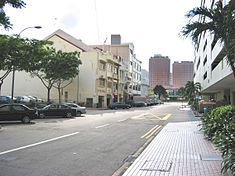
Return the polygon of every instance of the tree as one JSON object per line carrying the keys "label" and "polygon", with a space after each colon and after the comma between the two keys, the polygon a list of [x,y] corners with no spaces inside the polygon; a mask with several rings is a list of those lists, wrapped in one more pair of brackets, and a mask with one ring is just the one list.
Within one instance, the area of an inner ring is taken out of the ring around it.
{"label": "tree", "polygon": [[161,85],[156,85],[154,89],[153,90],[156,95],[157,93],[160,100],[161,95],[167,95],[166,89]]}
{"label": "tree", "polygon": [[22,62],[27,63],[27,62],[22,61],[26,59],[25,55],[28,48],[28,46],[25,40],[17,37],[5,35],[0,35],[0,71],[1,69],[4,73],[0,77],[0,90],[1,92],[1,87],[5,78],[7,77],[12,70],[13,66],[15,70],[22,70]]}
{"label": "tree", "polygon": [[26,4],[21,0],[0,0],[0,26],[2,26],[6,29],[8,29],[12,28],[12,24],[10,22],[10,18],[8,17],[3,9],[6,6],[4,5],[9,5],[13,7],[14,8],[21,8],[25,7]]}
{"label": "tree", "polygon": [[[29,71],[30,71],[32,76],[35,76],[39,78],[43,84],[47,89],[47,101],[50,102],[50,92],[52,88],[53,87],[57,88],[59,93],[59,101],[61,100],[60,96],[61,88],[65,87],[71,83],[71,79],[75,77],[78,73],[79,71],[78,67],[81,62],[79,59],[79,55],[81,55],[77,52],[70,52],[68,53],[60,51],[56,51],[54,48],[48,47],[43,47],[39,53],[39,49],[34,52],[38,52],[39,63],[35,68],[34,64]],[[65,85],[63,83],[67,82]]]}
{"label": "tree", "polygon": [[184,87],[180,87],[177,92],[177,95],[182,96],[186,95],[185,94],[185,88]]}
{"label": "tree", "polygon": [[[235,22],[235,2],[234,0],[230,0],[227,5],[223,6],[223,5],[222,1],[218,1],[212,9],[211,9],[204,7],[195,8],[189,12],[186,16],[190,19],[190,22],[184,27],[183,28],[182,32],[183,36],[190,37],[191,37],[193,42],[194,42],[196,46],[200,37],[204,32],[210,32],[214,37],[212,42],[212,46],[213,46],[218,42],[224,43],[223,44],[223,50],[226,56],[227,61],[233,72],[234,77],[235,79]],[[201,17],[194,21],[192,19],[196,17]]]}
{"label": "tree", "polygon": [[188,81],[185,86],[185,94],[186,96],[189,100],[189,104],[191,104],[195,103],[196,97],[196,96],[200,94],[201,88],[201,84],[198,82],[194,83],[194,81]]}
{"label": "tree", "polygon": [[52,62],[54,62],[54,66],[51,71],[55,73],[53,77],[56,80],[54,85],[52,86],[56,88],[57,88],[59,97],[59,103],[61,103],[61,89],[65,88],[66,87],[70,84],[72,83],[73,78],[74,78],[78,75],[79,71],[79,65],[81,64],[81,60],[79,60],[80,54],[79,52],[71,52],[67,53],[67,52],[58,51],[56,54],[56,59]]}

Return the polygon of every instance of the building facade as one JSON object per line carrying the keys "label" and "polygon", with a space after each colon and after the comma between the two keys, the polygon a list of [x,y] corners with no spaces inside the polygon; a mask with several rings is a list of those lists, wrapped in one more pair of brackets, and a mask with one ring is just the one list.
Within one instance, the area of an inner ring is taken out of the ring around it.
{"label": "building facade", "polygon": [[149,72],[147,70],[143,69],[141,71],[141,96],[148,96],[149,82]]}
{"label": "building facade", "polygon": [[[213,47],[212,43],[213,37],[210,33],[205,33],[200,36],[200,41],[196,49],[195,53],[194,78],[194,82],[198,82],[201,83],[202,89],[203,99],[208,100],[212,99],[218,102],[226,102],[226,104],[235,104],[235,80],[233,76],[231,68],[227,65],[226,56],[222,51],[223,47],[218,41]],[[200,2],[202,6],[212,7],[216,1],[210,0],[204,0]]]}
{"label": "building facade", "polygon": [[157,85],[161,85],[164,87],[169,87],[170,81],[170,60],[167,56],[163,56],[159,54],[157,54],[155,55],[149,59],[149,71],[150,87],[153,88]]}
{"label": "building facade", "polygon": [[173,86],[177,88],[184,87],[186,86],[187,81],[193,81],[193,70],[194,66],[192,61],[183,61],[181,62],[174,62],[172,66],[173,78]]}
{"label": "building facade", "polygon": [[[80,104],[85,105],[88,107],[94,107],[107,108],[110,103],[114,101],[118,101],[119,97],[123,97],[122,93],[118,94],[119,76],[119,68],[120,66],[118,57],[113,55],[111,52],[106,52],[96,49],[94,49],[85,44],[81,41],[61,30],[58,30],[53,33],[44,39],[53,42],[53,46],[56,50],[60,50],[64,52],[72,52],[76,51],[80,52],[80,59],[82,63],[79,67],[79,74],[73,80],[69,85],[61,90],[62,101],[76,102]],[[15,91],[15,95],[32,95],[41,98],[46,101],[47,99],[47,90],[39,79],[35,77],[33,78],[28,74],[24,72],[16,72]],[[2,89],[2,95],[10,95],[11,75],[9,76],[4,83]],[[52,88],[50,97],[52,101],[58,102],[58,89]]]}
{"label": "building facade", "polygon": [[102,50],[102,51],[106,51],[110,52],[114,55],[118,56],[121,67],[120,65],[119,75],[122,75],[122,78],[118,77],[123,80],[123,84],[119,85],[124,88],[123,89],[123,96],[122,101],[126,102],[127,100],[132,99],[133,96],[138,95],[136,96],[141,95],[141,64],[142,62],[138,59],[137,58],[134,52],[134,45],[131,43],[124,43],[126,44],[121,43],[121,36],[119,35],[112,35],[111,38],[111,42],[114,42],[109,45],[91,45],[90,47],[94,48],[98,48]]}

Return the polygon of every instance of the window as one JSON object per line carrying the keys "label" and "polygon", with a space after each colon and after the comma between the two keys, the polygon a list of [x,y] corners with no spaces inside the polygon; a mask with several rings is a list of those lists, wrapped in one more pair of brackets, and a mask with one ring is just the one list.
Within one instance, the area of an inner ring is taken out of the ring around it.
{"label": "window", "polygon": [[112,82],[108,82],[107,85],[108,88],[112,88]]}
{"label": "window", "polygon": [[114,73],[117,74],[118,72],[118,68],[116,67],[114,67]]}
{"label": "window", "polygon": [[205,51],[207,44],[207,39],[204,45],[203,50],[204,51]]}
{"label": "window", "polygon": [[10,111],[10,106],[6,105],[8,106],[4,106],[0,108],[0,111]]}
{"label": "window", "polygon": [[26,109],[24,107],[20,106],[12,106],[13,109],[19,111],[24,111]]}
{"label": "window", "polygon": [[207,72],[206,71],[204,75],[203,76],[204,81],[207,77]]}
{"label": "window", "polygon": [[99,79],[99,86],[104,87],[105,87],[105,79]]}
{"label": "window", "polygon": [[197,64],[197,70],[200,64],[200,57],[199,60]]}
{"label": "window", "polygon": [[101,70],[105,70],[105,63],[101,62],[99,63],[99,67]]}
{"label": "window", "polygon": [[203,62],[203,66],[206,64],[207,60],[207,56],[206,56]]}

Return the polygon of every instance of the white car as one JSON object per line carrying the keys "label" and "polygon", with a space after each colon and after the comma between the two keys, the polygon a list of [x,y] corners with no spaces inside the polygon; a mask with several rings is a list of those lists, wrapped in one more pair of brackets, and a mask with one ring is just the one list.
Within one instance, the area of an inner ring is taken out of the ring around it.
{"label": "white car", "polygon": [[69,103],[65,102],[67,103],[62,103],[64,104],[71,107],[75,108],[77,112],[77,116],[81,116],[81,114],[85,114],[86,112],[86,107],[82,107],[78,105],[75,103]]}
{"label": "white car", "polygon": [[16,96],[17,103],[18,102],[27,103],[31,102],[31,99],[27,96]]}

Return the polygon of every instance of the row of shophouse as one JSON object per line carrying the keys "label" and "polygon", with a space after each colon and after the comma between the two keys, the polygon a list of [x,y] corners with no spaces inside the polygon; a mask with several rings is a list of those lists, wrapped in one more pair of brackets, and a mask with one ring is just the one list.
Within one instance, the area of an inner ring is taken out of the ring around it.
{"label": "row of shophouse", "polygon": [[[65,52],[71,52],[76,51],[80,52],[80,58],[82,63],[79,68],[79,73],[77,77],[73,79],[72,83],[70,84],[62,90],[62,101],[68,101],[80,103],[88,107],[96,107],[105,108],[112,102],[124,102],[130,99],[134,96],[140,96],[142,90],[142,95],[147,95],[147,92],[148,83],[143,84],[143,88],[141,88],[141,61],[137,59],[134,50],[134,45],[130,43],[121,44],[121,35],[111,35],[111,45],[87,45],[80,40],[75,38],[62,30],[58,30],[44,39],[53,42],[53,47],[57,50],[61,50]],[[16,72],[15,87],[15,95],[31,95],[42,98],[46,100],[47,96],[47,90],[38,78],[33,78],[28,74],[24,72]],[[9,75],[3,85],[1,93],[4,95],[10,95],[11,85],[11,76]],[[58,101],[58,94],[57,89],[52,88],[51,93],[51,100]],[[143,92],[143,89],[147,91]]]}

